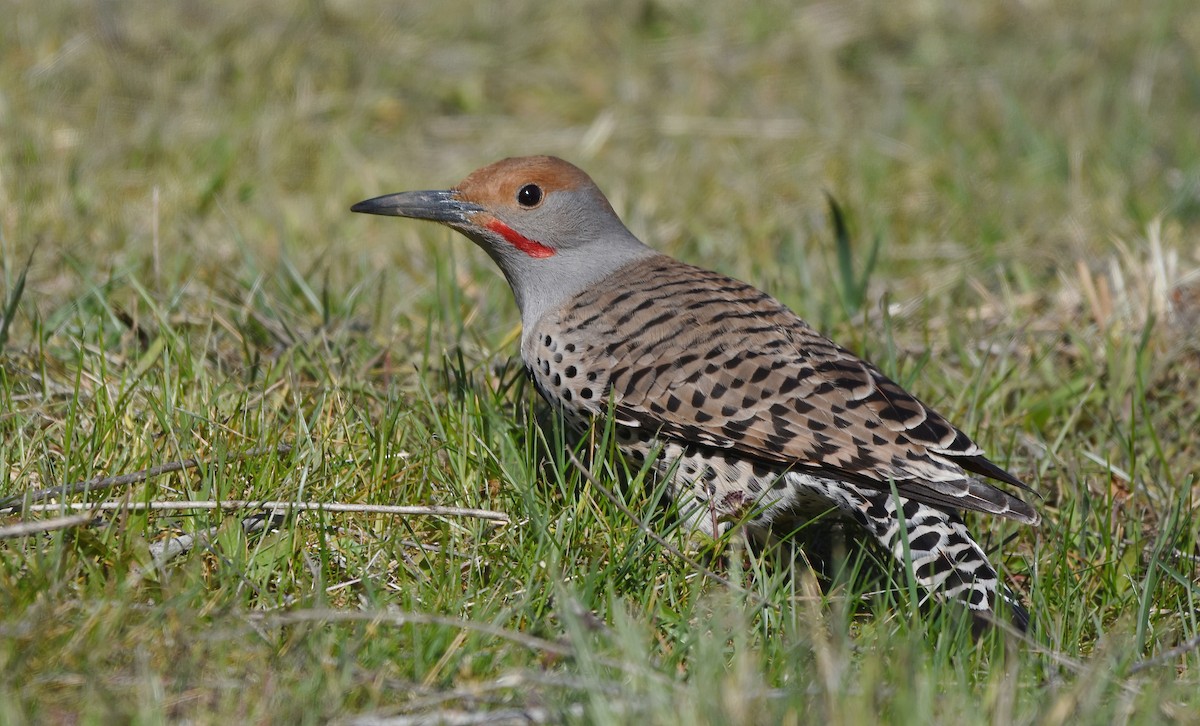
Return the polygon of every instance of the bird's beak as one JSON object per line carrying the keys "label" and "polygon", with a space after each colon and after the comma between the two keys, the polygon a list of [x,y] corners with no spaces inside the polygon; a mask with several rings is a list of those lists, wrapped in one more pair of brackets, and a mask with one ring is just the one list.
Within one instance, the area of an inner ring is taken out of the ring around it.
{"label": "bird's beak", "polygon": [[412,218],[451,224],[459,224],[468,222],[471,215],[485,210],[482,206],[459,199],[456,191],[450,190],[404,192],[382,196],[359,202],[351,207],[352,212]]}

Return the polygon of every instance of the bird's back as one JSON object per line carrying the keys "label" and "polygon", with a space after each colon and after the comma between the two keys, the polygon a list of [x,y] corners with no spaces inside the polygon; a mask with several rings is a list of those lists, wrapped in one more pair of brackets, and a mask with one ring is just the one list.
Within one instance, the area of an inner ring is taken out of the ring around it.
{"label": "bird's back", "polygon": [[970,471],[1024,487],[1019,481],[984,458],[982,450],[946,420],[867,363],[819,334],[774,298],[748,284],[659,255],[625,267],[546,314],[525,334],[521,353],[541,393],[571,414],[603,415],[611,398],[619,424],[666,439],[721,450],[780,471],[798,471],[888,490],[893,482],[902,495],[947,509],[983,511],[1031,523],[1038,517],[1027,503],[973,476]]}

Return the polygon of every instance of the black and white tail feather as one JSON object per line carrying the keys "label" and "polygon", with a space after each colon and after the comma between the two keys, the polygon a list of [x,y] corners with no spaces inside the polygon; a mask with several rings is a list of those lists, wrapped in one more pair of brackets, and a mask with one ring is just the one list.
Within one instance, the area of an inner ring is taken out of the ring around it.
{"label": "black and white tail feather", "polygon": [[[996,617],[1006,615],[1011,625],[1023,633],[1028,629],[1031,617],[1017,595],[1001,582],[982,547],[974,539],[959,515],[891,492],[845,482],[789,473],[785,475],[795,491],[808,490],[812,498],[832,506],[842,518],[854,521],[890,555],[899,571],[911,567],[913,578],[925,596],[962,605],[973,614],[977,634]],[[793,515],[782,517],[793,527],[805,518]],[[760,519],[750,524],[752,529],[761,529],[765,523]],[[812,501],[805,497],[798,497],[792,501]]]}

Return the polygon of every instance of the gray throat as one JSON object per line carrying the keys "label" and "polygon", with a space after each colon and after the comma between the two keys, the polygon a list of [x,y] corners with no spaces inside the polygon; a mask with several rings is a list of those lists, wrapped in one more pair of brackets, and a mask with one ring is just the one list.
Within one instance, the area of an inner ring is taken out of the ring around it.
{"label": "gray throat", "polygon": [[508,254],[499,254],[486,244],[480,244],[497,263],[510,285],[520,312],[523,330],[522,342],[546,314],[560,307],[575,296],[629,265],[661,255],[658,251],[651,249],[626,230],[622,229],[623,234],[607,236],[603,239],[582,244],[561,246],[553,257],[542,259],[533,259],[513,250]]}
{"label": "gray throat", "polygon": [[525,331],[533,329],[546,314],[560,307],[575,296],[617,273],[627,266],[661,254],[634,239],[638,247],[622,250],[607,249],[605,255],[597,255],[596,250],[570,249],[564,250],[554,257],[561,258],[550,276],[540,271],[536,274],[526,276],[527,268],[517,271],[517,279],[510,279]]}

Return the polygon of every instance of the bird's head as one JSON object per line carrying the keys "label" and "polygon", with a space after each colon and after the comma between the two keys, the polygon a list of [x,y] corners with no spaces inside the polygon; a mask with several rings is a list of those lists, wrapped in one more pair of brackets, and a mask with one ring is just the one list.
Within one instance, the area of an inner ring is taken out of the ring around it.
{"label": "bird's head", "polygon": [[508,279],[527,325],[549,307],[582,290],[589,284],[639,258],[654,254],[627,230],[604,195],[585,172],[565,161],[548,155],[505,159],[477,170],[449,190],[402,192],[358,202],[351,211],[437,221],[459,231],[487,251]]}

